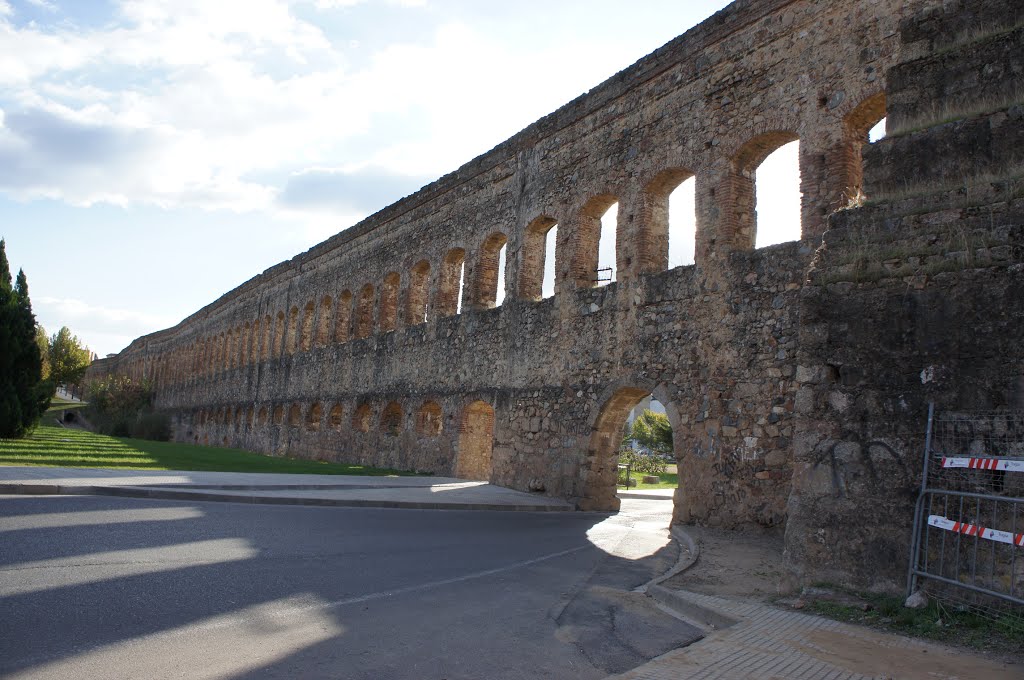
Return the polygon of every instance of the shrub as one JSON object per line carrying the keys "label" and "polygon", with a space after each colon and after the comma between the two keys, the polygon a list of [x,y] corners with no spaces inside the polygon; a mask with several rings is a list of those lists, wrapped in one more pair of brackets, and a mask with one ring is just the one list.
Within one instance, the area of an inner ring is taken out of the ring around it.
{"label": "shrub", "polygon": [[666,473],[666,464],[662,456],[656,453],[650,453],[625,447],[620,451],[619,460],[619,464],[629,465],[632,471],[637,473],[655,475],[660,475]]}
{"label": "shrub", "polygon": [[92,382],[86,387],[88,403],[86,410],[87,417],[99,432],[114,436],[167,441],[171,434],[170,421],[166,415],[153,410],[154,391],[148,381],[137,382],[127,377],[109,376]]}

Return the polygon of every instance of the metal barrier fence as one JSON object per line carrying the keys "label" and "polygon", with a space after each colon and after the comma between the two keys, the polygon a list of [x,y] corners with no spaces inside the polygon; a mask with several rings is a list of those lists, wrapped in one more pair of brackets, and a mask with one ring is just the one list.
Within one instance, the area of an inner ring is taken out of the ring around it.
{"label": "metal barrier fence", "polygon": [[908,595],[923,586],[934,598],[959,607],[966,607],[990,618],[1010,620],[1013,626],[1024,625],[1024,412],[946,413],[938,416],[930,405],[920,495],[916,506],[908,581]]}

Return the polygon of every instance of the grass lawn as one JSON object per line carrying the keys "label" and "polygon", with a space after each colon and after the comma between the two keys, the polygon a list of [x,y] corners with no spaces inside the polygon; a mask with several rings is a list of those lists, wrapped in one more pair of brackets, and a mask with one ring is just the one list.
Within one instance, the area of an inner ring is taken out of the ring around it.
{"label": "grass lawn", "polygon": [[[639,483],[635,486],[629,488],[634,490],[657,489],[675,489],[678,485],[678,474],[665,472],[659,475],[661,482],[654,484],[646,484],[642,482],[643,473],[632,472],[630,476]],[[623,490],[627,490],[620,482],[619,488]]]}
{"label": "grass lawn", "polygon": [[0,465],[43,466],[149,470],[175,470],[353,475],[374,476],[411,474],[398,471],[360,466],[275,457],[234,449],[113,437],[49,425],[40,425],[32,435],[20,440],[0,439]]}

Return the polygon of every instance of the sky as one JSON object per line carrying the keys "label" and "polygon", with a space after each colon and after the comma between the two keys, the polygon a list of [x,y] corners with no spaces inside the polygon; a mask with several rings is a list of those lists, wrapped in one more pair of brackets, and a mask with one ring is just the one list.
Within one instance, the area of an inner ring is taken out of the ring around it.
{"label": "sky", "polygon": [[[271,266],[296,255],[476,157],[721,9],[726,0],[639,0],[625,6],[617,0],[0,0],[0,231],[13,269],[25,268],[37,320],[52,334],[65,324],[100,356],[121,350],[136,337],[171,326]],[[673,224],[692,224],[692,181],[672,197]],[[673,238],[672,265],[692,260],[692,234]],[[604,242],[601,261],[611,260]]]}

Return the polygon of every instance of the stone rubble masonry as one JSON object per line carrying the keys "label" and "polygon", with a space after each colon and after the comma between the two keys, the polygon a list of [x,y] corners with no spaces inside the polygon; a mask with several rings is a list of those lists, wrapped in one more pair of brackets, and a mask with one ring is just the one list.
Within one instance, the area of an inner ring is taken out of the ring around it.
{"label": "stone rubble masonry", "polygon": [[[666,405],[681,469],[674,521],[726,527],[784,526],[792,574],[807,581],[826,576],[889,588],[903,572],[925,402],[957,407],[1002,405],[1019,393],[1021,185],[1011,177],[1022,123],[1013,106],[919,126],[871,147],[862,161],[868,131],[897,100],[904,121],[918,120],[952,91],[958,105],[990,81],[1011,94],[1020,83],[1020,42],[1012,0],[984,3],[914,0],[741,0],[463,167],[323,243],[263,273],[169,329],[137,339],[116,357],[94,363],[92,371],[152,379],[178,440],[468,477],[570,500],[583,509],[615,510],[616,452],[627,412],[649,393]],[[798,241],[756,250],[755,169],[774,149],[795,139],[800,141],[802,216]],[[696,178],[696,264],[668,269],[668,194],[688,178]],[[601,214],[617,202],[617,278],[608,286],[594,286]],[[545,237],[556,233],[555,296],[541,300]],[[942,387],[916,378],[925,366],[935,366]],[[981,138],[987,150],[980,161],[971,145]],[[504,280],[497,280],[502,249],[507,261]]]}

